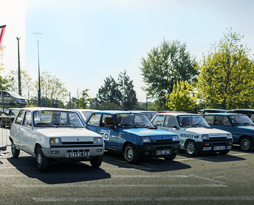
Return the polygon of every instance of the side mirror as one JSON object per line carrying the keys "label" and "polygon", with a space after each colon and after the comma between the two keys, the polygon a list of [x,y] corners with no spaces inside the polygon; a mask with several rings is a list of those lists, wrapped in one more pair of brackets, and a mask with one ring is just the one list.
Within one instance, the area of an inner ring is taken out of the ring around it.
{"label": "side mirror", "polygon": [[175,125],[172,127],[178,130],[179,128]]}

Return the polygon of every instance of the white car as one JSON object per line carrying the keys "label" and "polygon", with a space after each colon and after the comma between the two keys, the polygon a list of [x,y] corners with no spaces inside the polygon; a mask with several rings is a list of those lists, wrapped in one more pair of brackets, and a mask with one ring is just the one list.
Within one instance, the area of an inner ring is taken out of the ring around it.
{"label": "white car", "polygon": [[178,134],[181,144],[179,148],[185,150],[187,154],[192,155],[196,155],[200,153],[211,152],[218,152],[221,154],[227,154],[231,149],[233,145],[233,141],[231,133],[223,130],[215,129],[209,126],[202,116],[196,114],[176,112],[172,113],[159,113],[154,116],[152,120],[153,125],[157,126],[158,129],[169,131]]}
{"label": "white car", "polygon": [[11,149],[13,157],[18,157],[21,149],[35,157],[37,162],[37,166],[40,171],[45,171],[48,167],[50,161],[55,160],[66,161],[64,160],[75,161],[89,161],[93,167],[99,167],[102,162],[102,156],[104,153],[104,147],[105,147],[103,139],[100,135],[86,129],[83,125],[78,115],[74,112],[63,109],[49,108],[22,108],[18,113],[11,127],[10,133]]}

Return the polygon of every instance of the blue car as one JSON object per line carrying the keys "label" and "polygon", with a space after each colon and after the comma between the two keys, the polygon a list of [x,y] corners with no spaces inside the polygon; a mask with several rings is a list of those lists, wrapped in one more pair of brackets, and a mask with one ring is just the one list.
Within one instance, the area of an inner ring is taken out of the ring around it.
{"label": "blue car", "polygon": [[158,130],[152,125],[150,121],[145,114],[139,113],[135,113],[124,111],[96,111],[98,112],[93,112],[86,122],[86,128],[100,134],[103,138],[105,143],[105,149],[118,152],[123,154],[125,160],[129,163],[137,163],[141,157],[164,157],[165,160],[173,160],[176,156],[180,147],[179,140],[178,136],[174,133],[163,131]]}
{"label": "blue car", "polygon": [[232,133],[232,136],[235,144],[239,144],[240,145],[240,149],[244,151],[251,151],[253,150],[254,138],[254,125],[253,123],[247,115],[234,113],[208,113],[203,116],[204,118],[211,127],[227,131]]}

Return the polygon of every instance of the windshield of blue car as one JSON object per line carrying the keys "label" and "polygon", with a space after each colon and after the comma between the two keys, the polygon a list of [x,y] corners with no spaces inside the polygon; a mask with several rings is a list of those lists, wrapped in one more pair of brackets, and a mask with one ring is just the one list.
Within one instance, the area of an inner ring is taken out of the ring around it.
{"label": "windshield of blue car", "polygon": [[250,118],[248,116],[244,115],[231,115],[230,118],[232,122],[234,125],[245,126],[252,126],[254,125]]}
{"label": "windshield of blue car", "polygon": [[51,110],[41,110],[39,111],[35,111],[33,115],[34,125],[36,127],[83,127],[83,126],[78,115],[74,112],[70,112]]}
{"label": "windshield of blue car", "polygon": [[123,128],[154,128],[154,127],[151,123],[149,119],[148,119],[146,115],[142,114],[134,113],[125,113],[123,114],[117,114],[116,117],[118,127]]}
{"label": "windshield of blue car", "polygon": [[179,115],[181,116],[177,116],[177,119],[180,127],[210,127],[207,123],[202,116],[196,115]]}

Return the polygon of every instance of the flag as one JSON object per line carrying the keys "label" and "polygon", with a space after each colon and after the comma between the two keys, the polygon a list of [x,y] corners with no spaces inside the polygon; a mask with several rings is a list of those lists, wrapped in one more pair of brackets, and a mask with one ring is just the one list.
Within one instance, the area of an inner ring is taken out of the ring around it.
{"label": "flag", "polygon": [[5,31],[6,25],[2,25],[4,26],[0,26],[0,51],[1,49],[3,38]]}

